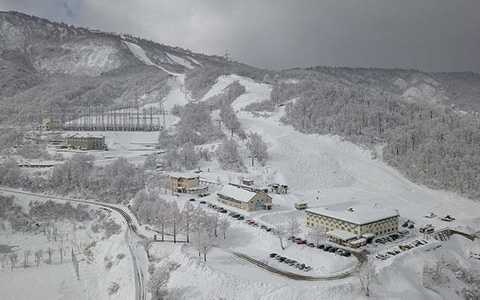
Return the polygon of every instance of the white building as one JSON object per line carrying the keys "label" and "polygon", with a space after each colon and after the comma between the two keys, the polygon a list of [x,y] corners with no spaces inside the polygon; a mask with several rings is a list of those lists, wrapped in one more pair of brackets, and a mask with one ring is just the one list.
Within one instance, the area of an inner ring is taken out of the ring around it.
{"label": "white building", "polygon": [[269,210],[272,206],[272,198],[266,193],[261,191],[257,192],[249,191],[229,184],[224,186],[219,192],[217,192],[218,201],[222,202],[222,203],[248,211],[252,211],[261,209],[265,209]]}
{"label": "white building", "polygon": [[[344,241],[347,242],[353,235],[358,239],[365,236],[390,234],[398,231],[399,217],[398,212],[392,210],[375,207],[368,205],[361,205],[347,206],[343,204],[326,207],[311,208],[306,210],[306,226],[311,227],[320,226],[324,227],[332,233],[329,236],[333,239],[341,240],[343,235],[350,237]],[[345,234],[340,233],[342,230]]]}

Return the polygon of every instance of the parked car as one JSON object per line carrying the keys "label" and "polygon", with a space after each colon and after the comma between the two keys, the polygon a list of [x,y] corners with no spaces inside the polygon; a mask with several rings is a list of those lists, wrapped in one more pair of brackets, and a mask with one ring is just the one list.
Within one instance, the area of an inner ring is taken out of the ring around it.
{"label": "parked car", "polygon": [[311,242],[306,244],[308,245],[306,246],[313,248],[315,247],[315,244]]}
{"label": "parked car", "polygon": [[206,201],[202,200],[198,203],[202,204],[206,204]]}
{"label": "parked car", "polygon": [[306,266],[304,269],[304,271],[308,272],[313,269],[312,268],[311,266]]}
{"label": "parked car", "polygon": [[200,192],[199,197],[205,197],[211,195],[208,193],[201,193]]}
{"label": "parked car", "polygon": [[265,229],[267,232],[271,232],[272,230],[272,228],[267,228]]}
{"label": "parked car", "polygon": [[295,236],[291,236],[289,237],[288,238],[289,241],[293,241],[297,238]]}
{"label": "parked car", "polygon": [[319,249],[324,249],[325,247],[325,245],[323,244],[319,244],[315,247]]}
{"label": "parked car", "polygon": [[455,220],[455,218],[449,215],[444,216],[446,217],[441,218],[442,221],[445,221],[450,222]]}
{"label": "parked car", "polygon": [[296,244],[301,245],[302,244],[306,244],[306,241],[304,240],[298,239],[300,240],[296,240]]}
{"label": "parked car", "polygon": [[197,201],[193,198],[190,198],[189,201],[193,202]]}
{"label": "parked car", "polygon": [[276,257],[278,255],[275,253],[270,253],[269,257],[270,256],[272,258]]}

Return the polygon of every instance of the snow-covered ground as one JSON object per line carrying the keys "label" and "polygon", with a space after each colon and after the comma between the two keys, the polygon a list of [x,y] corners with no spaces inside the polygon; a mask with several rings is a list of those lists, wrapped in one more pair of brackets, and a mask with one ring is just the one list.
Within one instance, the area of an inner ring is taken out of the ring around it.
{"label": "snow-covered ground", "polygon": [[[18,256],[18,265],[12,272],[9,267],[0,268],[0,281],[1,299],[15,300],[26,299],[109,299],[113,297],[117,299],[133,299],[135,294],[131,257],[125,241],[124,233],[126,226],[121,218],[112,213],[111,217],[122,226],[122,232],[114,235],[107,239],[102,238],[103,232],[96,233],[91,230],[91,221],[76,225],[78,229],[74,230],[71,222],[56,222],[63,240],[57,241],[48,240],[44,233],[12,233],[9,229],[0,232],[0,245],[16,246],[14,249]],[[28,202],[35,200],[42,201],[46,199],[30,196],[21,196],[17,195],[16,202],[26,209]],[[74,250],[79,261],[79,280],[77,277],[70,253],[70,249]],[[43,250],[43,260],[39,267],[35,266],[33,253],[39,249]],[[31,250],[29,267],[23,268],[23,256],[24,250]],[[46,264],[48,247],[54,250],[52,264]],[[61,245],[66,248],[63,263],[61,263],[58,250]],[[117,292],[110,295],[108,290],[114,283],[120,286]],[[112,264],[110,268],[106,268],[107,258]],[[86,247],[91,249],[91,255],[85,252]]]}
{"label": "snow-covered ground", "polygon": [[[243,173],[221,170],[216,161],[201,162],[201,177],[214,183],[227,183],[243,176],[254,178],[261,185],[272,182],[286,184],[290,187],[288,195],[273,195],[273,207],[272,211],[242,212],[247,217],[269,226],[285,225],[292,216],[302,224],[303,236],[309,233],[304,225],[305,212],[294,210],[294,202],[302,201],[313,207],[337,204],[351,205],[359,204],[397,210],[403,219],[415,220],[417,227],[430,222],[438,228],[447,226],[469,228],[474,231],[480,228],[480,204],[450,192],[435,190],[413,183],[379,159],[372,159],[369,151],[335,136],[305,135],[280,122],[284,109],[259,117],[240,109],[251,103],[268,99],[272,87],[238,75],[221,76],[212,88],[201,100],[205,100],[223,91],[228,85],[237,80],[246,87],[246,93],[236,99],[232,104],[245,131],[258,132],[268,144],[270,158],[265,166],[247,166],[248,172]],[[288,242],[285,250],[281,250],[278,238],[263,230],[229,218],[232,223],[227,235],[227,239],[211,250],[206,263],[201,262],[196,251],[187,245],[174,245],[167,243],[154,243],[149,253],[158,259],[178,263],[180,267],[172,272],[168,285],[169,289],[175,290],[182,299],[362,299],[357,276],[331,281],[302,282],[289,279],[268,272],[235,256],[231,252],[240,252],[280,269],[301,274],[302,272],[270,259],[269,253],[274,252],[312,266],[312,271],[306,275],[319,276],[335,274],[353,268],[356,264],[356,258],[348,258]],[[379,272],[379,283],[375,285],[374,294],[380,299],[423,299],[460,298],[451,291],[463,286],[460,282],[452,283],[453,288],[441,285],[436,292],[424,289],[419,278],[424,262],[438,260],[441,254],[454,256],[459,264],[470,264],[478,269],[477,262],[472,262],[465,249],[470,247],[470,242],[456,238],[449,241],[431,243],[442,246],[434,251],[430,245],[409,251],[385,261],[375,260],[375,266]],[[108,161],[119,156],[123,156],[140,163],[147,154],[156,151],[150,146],[157,142],[158,132],[104,132],[110,151],[94,153],[99,161]],[[165,106],[171,108],[176,104],[183,105],[191,100],[183,91],[183,76],[176,76],[175,85],[163,101]],[[447,223],[438,218],[430,219],[423,217],[431,212],[443,217],[448,214],[456,217],[456,221]],[[191,196],[161,195],[171,201],[177,201],[180,208]],[[131,51],[148,64],[148,59],[142,49],[129,45]],[[203,199],[214,203],[216,186],[212,184],[211,195]],[[245,165],[249,165],[243,142],[239,140]],[[379,247],[371,252],[387,251],[384,247]],[[216,148],[216,143],[203,147]],[[142,260],[141,265],[146,268],[147,262]],[[198,198],[193,205],[201,205]],[[148,237],[152,233],[142,229]],[[118,247],[112,242],[111,247]]]}

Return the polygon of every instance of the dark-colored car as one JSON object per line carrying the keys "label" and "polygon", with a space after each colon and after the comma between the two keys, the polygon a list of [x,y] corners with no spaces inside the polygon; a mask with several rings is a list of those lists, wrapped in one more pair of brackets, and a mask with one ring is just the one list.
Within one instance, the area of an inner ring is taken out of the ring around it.
{"label": "dark-colored car", "polygon": [[197,201],[193,198],[190,198],[189,201],[193,202]]}
{"label": "dark-colored car", "polygon": [[278,255],[275,253],[270,253],[269,257],[270,256],[272,258],[276,257]]}
{"label": "dark-colored car", "polygon": [[336,251],[336,249],[337,248],[333,247],[329,249],[328,252],[333,253],[337,252]]}
{"label": "dark-colored car", "polygon": [[206,201],[203,200],[198,203],[202,204],[206,204]]}
{"label": "dark-colored car", "polygon": [[306,244],[308,245],[306,246],[313,248],[315,247],[315,244],[311,242]]}
{"label": "dark-colored car", "polygon": [[265,229],[267,232],[271,232],[272,230],[272,228],[267,228]]}
{"label": "dark-colored car", "polygon": [[238,220],[243,220],[246,218],[243,216],[239,216]]}
{"label": "dark-colored car", "polygon": [[299,239],[301,240],[296,240],[296,244],[300,245],[305,244],[306,244],[306,241],[304,240]]}
{"label": "dark-colored car", "polygon": [[323,244],[319,244],[315,247],[319,249],[324,249],[325,247],[325,245]]}

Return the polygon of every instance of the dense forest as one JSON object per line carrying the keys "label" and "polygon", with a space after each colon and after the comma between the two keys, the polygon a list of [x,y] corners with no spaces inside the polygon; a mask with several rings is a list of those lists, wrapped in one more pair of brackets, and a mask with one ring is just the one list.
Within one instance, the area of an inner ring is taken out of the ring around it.
{"label": "dense forest", "polygon": [[367,88],[363,85],[349,85],[328,83],[309,79],[293,83],[277,83],[271,95],[271,102],[282,103],[292,99],[286,106],[286,113],[282,121],[292,125],[301,132],[339,135],[351,141],[368,146],[383,144],[383,159],[413,180],[435,188],[452,190],[476,198],[480,197],[480,126],[480,119],[477,113],[458,112],[445,105],[422,102],[413,102],[405,101],[392,93]]}

